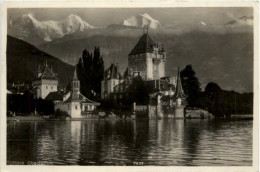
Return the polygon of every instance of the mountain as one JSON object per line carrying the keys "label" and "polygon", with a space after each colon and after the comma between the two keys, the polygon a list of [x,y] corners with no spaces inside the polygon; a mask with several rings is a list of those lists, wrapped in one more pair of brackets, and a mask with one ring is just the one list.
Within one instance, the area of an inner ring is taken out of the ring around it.
{"label": "mountain", "polygon": [[[167,53],[166,72],[167,76],[175,76],[177,72],[177,67],[183,68],[188,64],[192,64],[202,85],[202,89],[209,82],[217,82],[223,89],[230,90],[235,90],[241,92],[248,92],[253,91],[253,32],[212,32],[204,31],[174,32],[160,29],[160,31],[153,30],[149,30],[149,34],[155,42],[159,42],[159,45],[164,44],[164,47]],[[120,71],[122,72],[127,68],[128,54],[138,41],[139,37],[143,34],[141,30],[137,29],[122,29],[116,30],[100,29],[99,31],[95,30],[96,31],[76,33],[64,36],[63,38],[57,39],[52,42],[44,44],[38,47],[43,50],[55,56],[64,61],[73,65],[78,62],[78,60],[81,55],[84,48],[92,51],[95,46],[99,46],[105,62],[105,67],[107,67],[113,62],[118,62],[120,66]]]}
{"label": "mountain", "polygon": [[144,28],[148,26],[150,30],[151,29],[157,29],[161,27],[161,25],[159,21],[152,18],[149,14],[145,13],[146,14],[139,14],[134,16],[128,17],[130,18],[125,19],[120,23],[122,24],[113,24],[108,26],[107,28],[123,29],[128,28],[137,29]]}
{"label": "mountain", "polygon": [[34,18],[32,14],[25,14],[18,18],[10,24],[8,31],[9,34],[17,38],[30,42],[34,44],[53,41],[53,39],[63,37],[64,35],[80,31],[83,31],[88,29],[92,29],[95,27],[82,20],[79,16],[72,14],[71,14],[67,17],[66,18],[59,21],[47,20],[49,21],[40,21]]}
{"label": "mountain", "polygon": [[253,18],[253,16],[243,16],[235,20],[232,20],[224,24],[226,26],[237,26],[235,27],[240,26],[253,26],[253,21],[254,23]]}
{"label": "mountain", "polygon": [[56,58],[46,53],[27,43],[22,40],[20,40],[11,36],[7,36],[7,51],[6,55],[7,63],[7,83],[10,84],[20,82],[29,82],[35,79],[36,70],[38,66],[44,64],[46,58],[48,64],[52,67],[54,72],[58,74],[59,86],[64,87],[71,81],[73,75],[74,67],[71,65],[67,64]]}

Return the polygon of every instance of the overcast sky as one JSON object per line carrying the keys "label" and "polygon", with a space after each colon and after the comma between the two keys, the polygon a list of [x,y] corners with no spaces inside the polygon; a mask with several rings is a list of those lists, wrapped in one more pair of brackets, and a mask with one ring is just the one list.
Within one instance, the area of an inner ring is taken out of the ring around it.
{"label": "overcast sky", "polygon": [[152,17],[160,22],[164,26],[176,24],[187,24],[197,23],[202,21],[211,24],[222,24],[234,19],[244,16],[253,16],[253,8],[244,8],[234,7],[230,8],[218,7],[219,8],[213,7],[193,8],[191,7],[187,8],[183,8],[177,7],[179,8],[42,8],[38,9],[34,8],[28,9],[23,8],[21,9],[8,9],[8,16],[14,20],[21,15],[31,13],[36,19],[40,21],[45,20],[58,20],[62,19],[66,17],[70,14],[74,14],[80,16],[84,20],[90,24],[97,27],[105,27],[111,24],[118,24],[128,17],[139,14],[148,13]]}

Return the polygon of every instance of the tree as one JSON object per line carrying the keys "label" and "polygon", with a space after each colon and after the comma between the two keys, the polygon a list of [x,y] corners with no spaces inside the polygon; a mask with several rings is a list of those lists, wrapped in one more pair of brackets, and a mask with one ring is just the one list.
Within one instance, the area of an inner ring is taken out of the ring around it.
{"label": "tree", "polygon": [[208,108],[209,112],[210,112],[216,116],[221,116],[223,115],[222,102],[221,103],[222,90],[219,85],[213,82],[209,82],[205,88],[205,95],[208,99],[209,100],[206,105]]}
{"label": "tree", "polygon": [[149,103],[149,89],[145,84],[145,83],[141,77],[142,76],[135,76],[137,77],[133,78],[131,85],[129,87],[128,92],[129,98],[128,102],[131,103],[136,102],[137,104],[146,105]]}
{"label": "tree", "polygon": [[191,65],[187,65],[180,73],[181,80],[182,82],[182,86],[185,94],[188,96],[187,101],[190,107],[191,106],[199,106],[199,104],[197,102],[197,98],[198,100],[201,91],[200,86],[199,80],[198,79],[194,70],[193,70]]}
{"label": "tree", "polygon": [[104,62],[102,57],[100,53],[100,49],[99,47],[95,47],[94,49],[94,53],[92,69],[92,85],[93,89],[95,92],[100,94],[101,92],[101,81],[103,80],[104,74]]}
{"label": "tree", "polygon": [[95,46],[93,55],[88,51],[86,49],[82,51],[82,56],[79,60],[79,61],[77,65],[77,74],[78,78],[80,81],[81,85],[80,90],[82,94],[89,98],[94,98],[93,92],[90,90],[92,90],[99,95],[100,95],[101,91],[101,81],[103,80],[104,74],[104,62],[100,52],[100,48]]}

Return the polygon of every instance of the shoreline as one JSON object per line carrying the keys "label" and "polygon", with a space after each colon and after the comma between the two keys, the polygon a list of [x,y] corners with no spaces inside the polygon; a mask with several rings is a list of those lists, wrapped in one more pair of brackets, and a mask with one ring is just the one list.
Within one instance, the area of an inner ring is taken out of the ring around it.
{"label": "shoreline", "polygon": [[[31,121],[48,122],[57,121],[80,121],[95,120],[99,121],[116,120],[138,120],[135,118],[129,118],[131,117],[123,118],[100,118],[102,119],[96,118],[85,118],[87,117],[81,118],[67,118],[61,119],[53,118],[49,118],[49,116],[41,116],[30,115],[26,116],[21,116],[7,117],[7,122],[14,121],[18,122],[21,121],[25,122],[28,121],[28,122]],[[243,115],[239,114],[241,115],[233,115],[229,118],[220,118],[223,119],[241,119],[239,120],[248,119],[253,120],[253,114],[247,114]],[[187,118],[180,118],[183,120],[196,119],[207,120],[207,118],[203,119],[199,118],[189,118],[185,117]],[[140,120],[155,120],[157,119],[139,118],[137,119]],[[158,119],[160,120],[175,120],[175,118],[171,118],[167,119],[168,118]]]}

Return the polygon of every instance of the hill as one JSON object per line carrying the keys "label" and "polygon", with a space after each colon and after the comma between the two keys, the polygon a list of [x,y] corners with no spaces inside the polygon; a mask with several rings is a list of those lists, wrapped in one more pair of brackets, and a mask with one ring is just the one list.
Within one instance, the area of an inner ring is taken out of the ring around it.
{"label": "hill", "polygon": [[38,65],[42,65],[46,58],[48,65],[52,66],[54,72],[58,74],[59,82],[59,86],[64,87],[67,85],[72,78],[74,69],[74,67],[50,55],[23,41],[18,39],[11,36],[7,36],[7,73],[7,83],[10,84],[20,82],[32,82],[35,78],[36,70]]}

